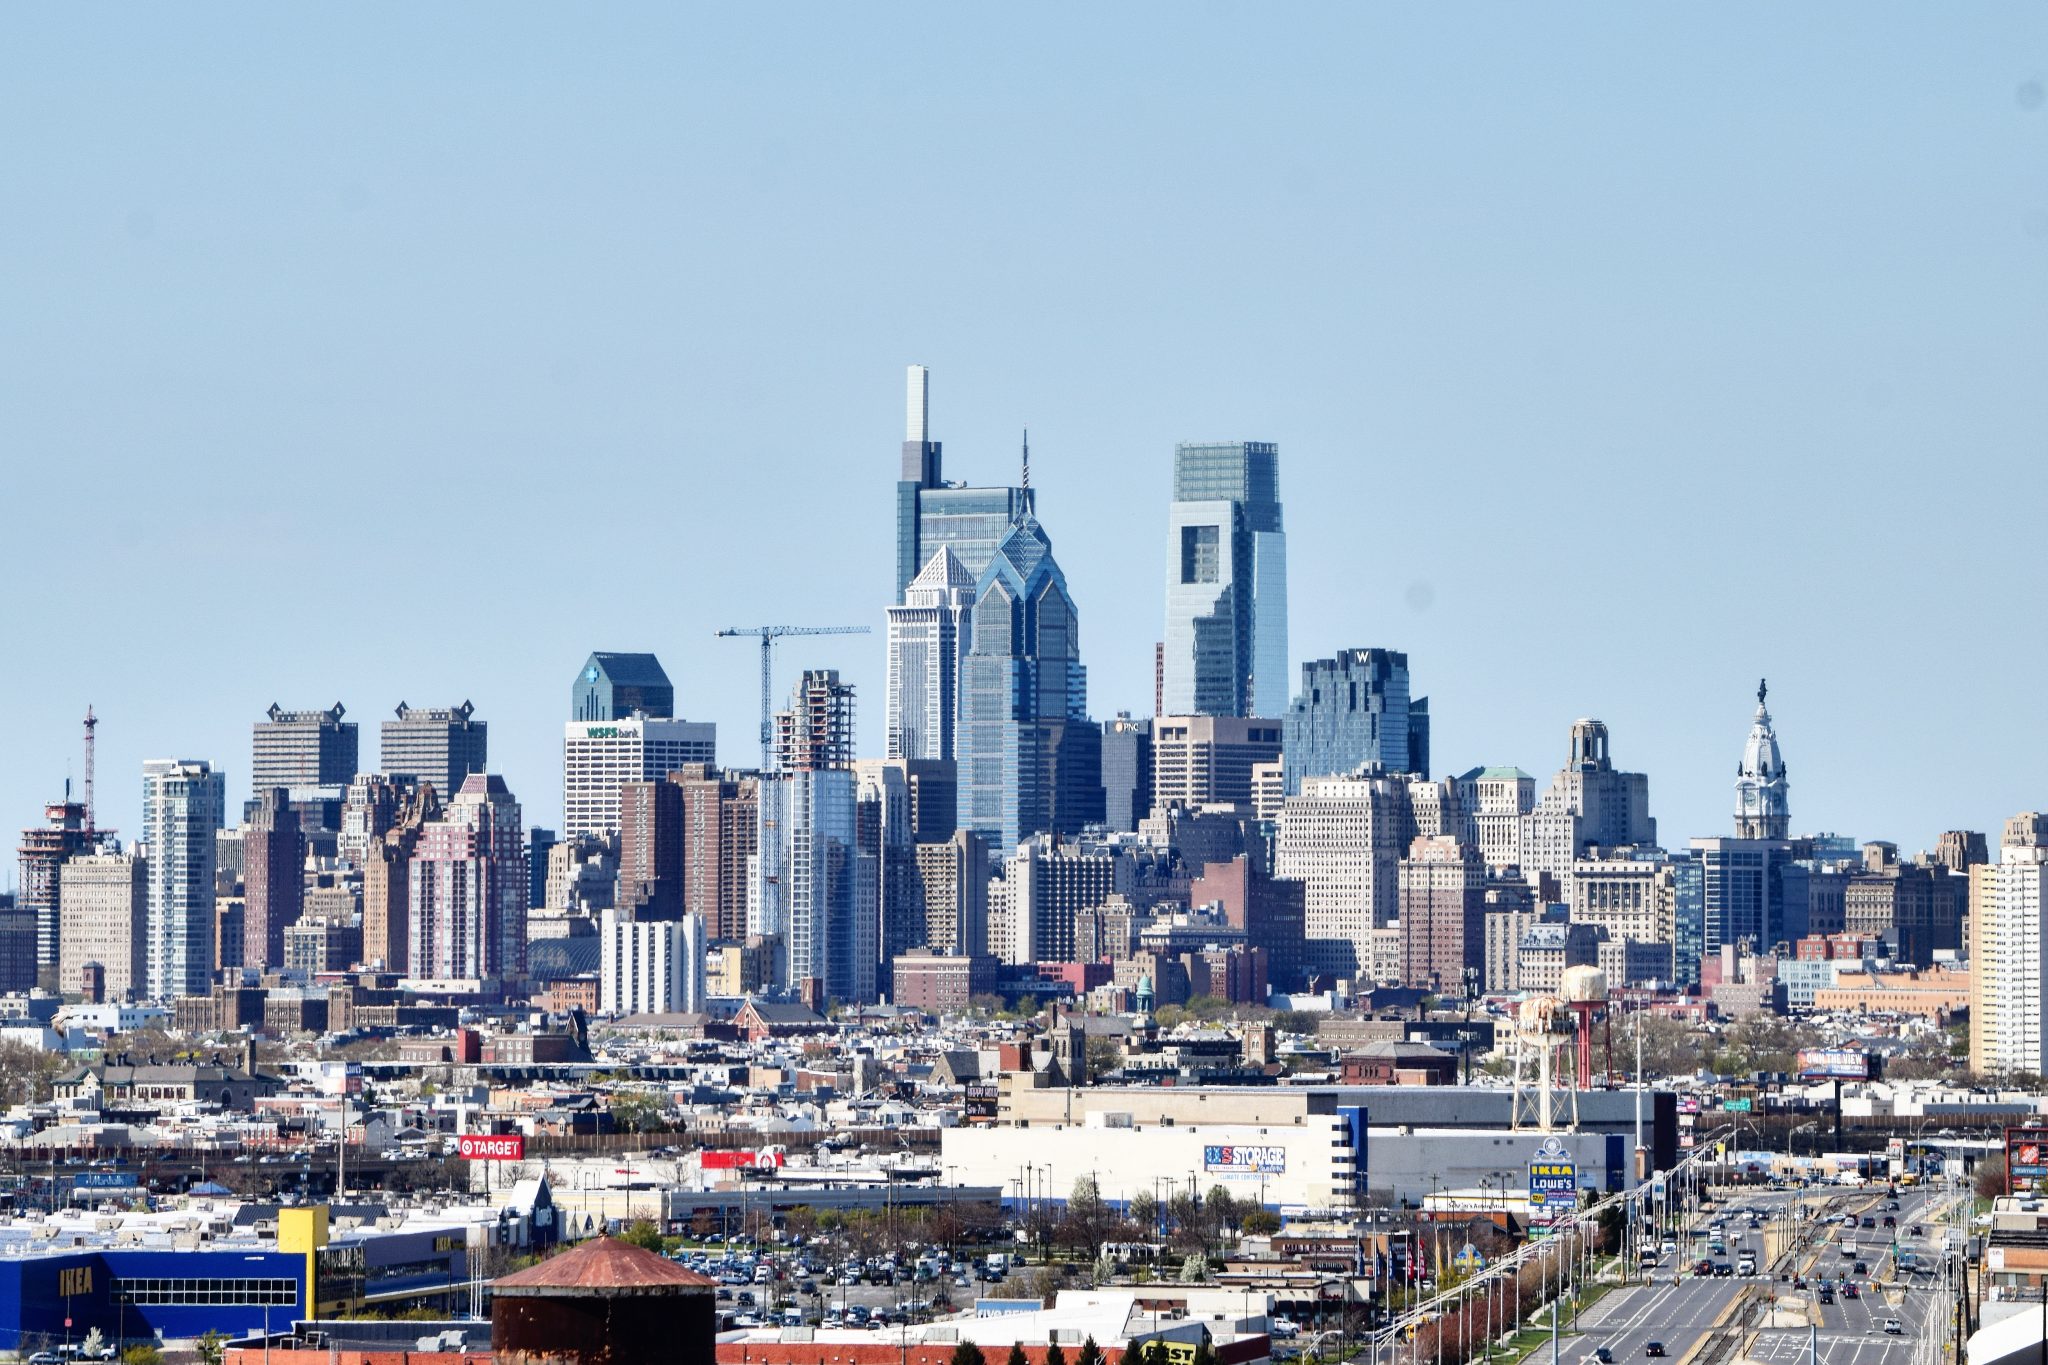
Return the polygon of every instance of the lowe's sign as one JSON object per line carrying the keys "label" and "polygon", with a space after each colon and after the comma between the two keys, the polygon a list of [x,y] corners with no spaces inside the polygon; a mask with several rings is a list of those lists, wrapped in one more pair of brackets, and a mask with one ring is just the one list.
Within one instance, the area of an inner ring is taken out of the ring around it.
{"label": "lowe's sign", "polygon": [[1544,1209],[1576,1207],[1578,1186],[1575,1160],[1559,1139],[1552,1137],[1546,1139],[1531,1156],[1528,1169],[1528,1202],[1531,1207]]}
{"label": "lowe's sign", "polygon": [[1285,1147],[1280,1145],[1212,1145],[1204,1147],[1204,1170],[1210,1173],[1245,1175],[1284,1174],[1287,1166]]}

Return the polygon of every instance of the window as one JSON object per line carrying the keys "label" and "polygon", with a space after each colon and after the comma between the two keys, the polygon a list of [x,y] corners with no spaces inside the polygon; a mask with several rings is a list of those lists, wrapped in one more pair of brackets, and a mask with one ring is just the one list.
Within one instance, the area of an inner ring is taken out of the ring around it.
{"label": "window", "polygon": [[1181,583],[1213,583],[1219,581],[1220,565],[1219,527],[1214,525],[1182,527],[1181,543]]}
{"label": "window", "polygon": [[115,1281],[114,1293],[139,1306],[275,1305],[280,1306],[296,1305],[299,1297],[299,1281],[288,1278],[134,1278]]}

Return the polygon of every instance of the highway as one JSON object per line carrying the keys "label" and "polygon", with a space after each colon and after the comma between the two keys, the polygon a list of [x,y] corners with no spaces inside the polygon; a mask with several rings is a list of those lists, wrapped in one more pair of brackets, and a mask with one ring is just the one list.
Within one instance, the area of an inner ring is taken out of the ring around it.
{"label": "highway", "polygon": [[[1638,1365],[1656,1341],[1674,1365],[1753,1361],[1760,1365],[1805,1365],[1818,1347],[1819,1365],[1912,1365],[1925,1358],[1928,1339],[1947,1333],[1951,1300],[1940,1272],[1942,1227],[1935,1207],[1946,1197],[1939,1191],[1901,1190],[1896,1211],[1888,1211],[1884,1185],[1864,1189],[1722,1190],[1702,1222],[1651,1270],[1651,1280],[1612,1290],[1560,1336],[1558,1365],[1596,1365],[1596,1352],[1604,1348],[1617,1365]],[[1745,1249],[1762,1253],[1772,1222],[1789,1231],[1789,1248],[1775,1266],[1761,1265],[1754,1276],[1695,1276],[1691,1267],[1699,1260],[1734,1262]],[[1891,1261],[1893,1231],[1880,1225],[1887,1212],[1897,1219],[1898,1248],[1937,1268],[1899,1284]],[[1816,1303],[1817,1276],[1835,1284],[1835,1303]],[[1764,1226],[1752,1231],[1742,1211],[1759,1210]],[[1827,1220],[1850,1213],[1860,1222],[1854,1229]],[[1859,1296],[1851,1300],[1841,1289],[1844,1281],[1856,1283]],[[1530,1365],[1545,1365],[1549,1348],[1538,1348]],[[1772,1295],[1781,1295],[1776,1317],[1766,1317]],[[1735,1307],[1746,1289],[1759,1304]],[[1900,1333],[1884,1332],[1887,1318],[1899,1319]],[[1719,1238],[1726,1253],[1709,1253],[1708,1243]],[[1792,1288],[1794,1274],[1808,1280],[1804,1292]],[[1809,1315],[1816,1307],[1820,1315],[1817,1339]],[[1856,1275],[1852,1265],[1860,1258],[1870,1273]],[[1860,1218],[1868,1215],[1881,1226],[1861,1228]],[[1908,1235],[1914,1223],[1924,1224],[1921,1238]]]}

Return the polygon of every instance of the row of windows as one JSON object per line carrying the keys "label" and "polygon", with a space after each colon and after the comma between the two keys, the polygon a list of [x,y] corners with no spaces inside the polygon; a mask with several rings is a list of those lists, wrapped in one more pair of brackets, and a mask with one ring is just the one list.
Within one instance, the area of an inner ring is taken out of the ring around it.
{"label": "row of windows", "polygon": [[186,1306],[223,1305],[296,1305],[299,1295],[299,1282],[291,1278],[135,1278],[115,1281],[115,1292],[137,1305]]}

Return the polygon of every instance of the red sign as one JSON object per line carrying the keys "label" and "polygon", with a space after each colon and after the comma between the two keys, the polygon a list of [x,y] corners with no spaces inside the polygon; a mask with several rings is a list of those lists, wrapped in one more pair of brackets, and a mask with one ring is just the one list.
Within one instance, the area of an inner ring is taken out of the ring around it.
{"label": "red sign", "polygon": [[522,1160],[524,1155],[524,1139],[522,1135],[461,1135],[458,1139],[458,1155],[464,1159],[510,1161]]}
{"label": "red sign", "polygon": [[780,1168],[784,1163],[784,1154],[778,1147],[757,1150],[749,1149],[733,1150],[705,1149],[700,1154],[700,1170],[733,1169]]}

